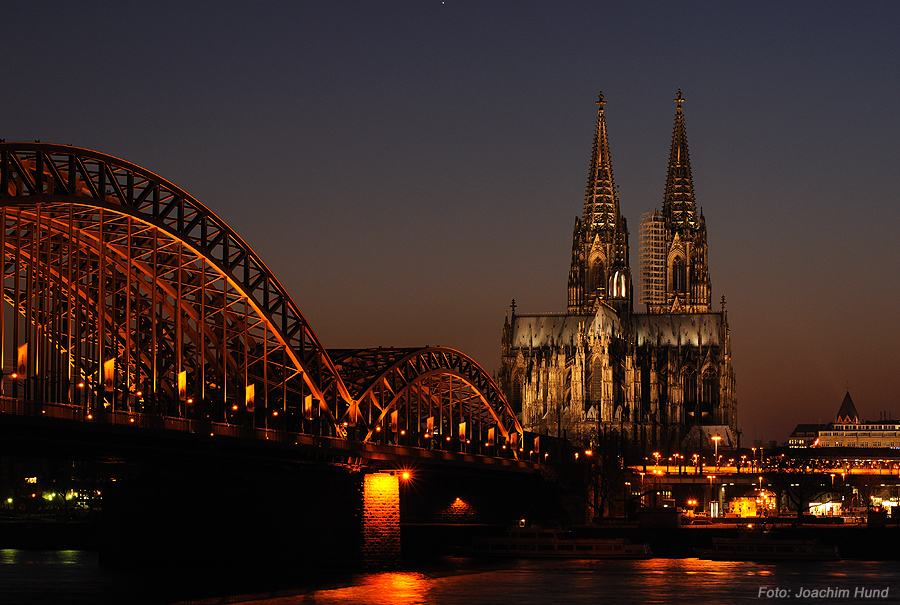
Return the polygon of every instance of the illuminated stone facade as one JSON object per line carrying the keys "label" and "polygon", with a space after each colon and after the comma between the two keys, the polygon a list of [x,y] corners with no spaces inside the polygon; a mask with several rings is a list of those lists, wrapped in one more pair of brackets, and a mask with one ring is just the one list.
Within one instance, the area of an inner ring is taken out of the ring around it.
{"label": "illuminated stone facade", "polygon": [[633,312],[627,223],[621,214],[611,166],[602,93],[598,102],[599,109],[583,216],[575,220],[566,314],[522,314],[513,307],[504,324],[499,382],[526,430],[568,437],[583,446],[592,446],[610,435],[617,435],[633,454],[652,451],[682,452],[682,442],[695,425],[718,426],[732,443],[736,442],[736,404],[729,329],[723,296],[720,312],[711,311],[705,221],[695,204],[681,97],[679,90],[663,208],[647,215],[655,222],[646,229],[654,249],[642,255],[642,271],[655,278],[654,298],[645,299],[646,313]]}
{"label": "illuminated stone facade", "polygon": [[392,473],[373,473],[364,475],[363,487],[362,534],[363,539],[362,552],[363,564],[368,568],[393,568],[399,566],[401,553],[399,478]]}

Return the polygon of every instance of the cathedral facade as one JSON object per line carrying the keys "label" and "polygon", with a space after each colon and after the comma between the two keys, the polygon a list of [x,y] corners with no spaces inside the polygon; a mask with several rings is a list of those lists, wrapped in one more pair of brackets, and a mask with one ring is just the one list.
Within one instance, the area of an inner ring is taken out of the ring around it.
{"label": "cathedral facade", "polygon": [[578,445],[592,448],[612,434],[626,446],[630,455],[659,451],[668,454],[709,449],[708,437],[714,433],[736,446],[736,403],[730,337],[724,298],[718,311],[712,310],[705,221],[695,202],[681,95],[679,91],[662,209],[646,213],[641,220],[640,265],[642,312],[634,312],[627,222],[620,212],[618,192],[613,179],[602,92],[598,101],[599,108],[583,214],[575,220],[566,312],[557,314],[519,314],[514,305],[503,326],[501,368],[497,379],[507,398],[519,414],[524,429],[538,433],[565,436]]}

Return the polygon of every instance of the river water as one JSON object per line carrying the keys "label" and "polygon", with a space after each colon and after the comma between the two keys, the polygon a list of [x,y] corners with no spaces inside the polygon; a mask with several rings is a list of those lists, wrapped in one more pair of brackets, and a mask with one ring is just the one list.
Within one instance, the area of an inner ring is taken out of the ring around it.
{"label": "river water", "polygon": [[182,572],[153,569],[122,570],[98,565],[96,553],[85,551],[29,551],[0,549],[0,603],[30,605],[182,604],[209,605],[244,603],[259,605],[336,604],[434,605],[467,604],[640,603],[695,604],[756,602],[827,603],[900,602],[900,561],[781,562],[776,564],[745,562],[717,562],[694,559],[655,559],[635,561],[543,560],[486,561],[449,557],[426,569],[362,573],[280,571],[270,579],[248,571],[219,575],[216,570]]}

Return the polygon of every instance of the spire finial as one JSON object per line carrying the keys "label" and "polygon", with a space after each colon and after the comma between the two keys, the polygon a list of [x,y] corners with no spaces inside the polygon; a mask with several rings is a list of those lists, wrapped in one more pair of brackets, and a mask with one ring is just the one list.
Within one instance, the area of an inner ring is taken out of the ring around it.
{"label": "spire finial", "polygon": [[600,111],[603,111],[605,103],[604,98],[602,91],[600,91],[596,104],[600,107]]}
{"label": "spire finial", "polygon": [[681,106],[684,101],[680,87],[677,91],[676,99],[673,100],[677,103],[677,108],[680,112]]}

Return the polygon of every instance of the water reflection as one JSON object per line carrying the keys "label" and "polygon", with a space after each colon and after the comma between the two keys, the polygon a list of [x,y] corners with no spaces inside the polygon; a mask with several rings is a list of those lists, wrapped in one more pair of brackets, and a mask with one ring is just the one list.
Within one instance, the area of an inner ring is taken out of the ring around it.
{"label": "water reflection", "polygon": [[429,603],[429,588],[432,582],[428,577],[421,573],[415,572],[382,572],[360,577],[358,585],[318,592],[314,594],[316,603],[370,603],[374,605],[415,605]]}
{"label": "water reflection", "polygon": [[[794,598],[801,590],[848,589],[850,595],[859,587],[889,591],[890,600],[900,594],[900,561],[862,561],[757,563],[679,559],[619,560],[513,560],[491,561],[450,557],[434,568],[412,571],[362,573],[349,576],[332,572],[296,574],[287,569],[266,577],[257,577],[247,569],[247,582],[236,584],[211,569],[185,576],[188,581],[183,587],[175,587],[173,570],[130,569],[128,574],[98,566],[96,554],[83,551],[25,551],[0,548],[0,603],[60,604],[128,604],[217,603],[268,605],[335,604],[436,605],[515,603],[519,605],[558,603],[593,605],[604,602],[654,604],[734,603],[758,599],[761,587],[789,590]],[[850,599],[828,599],[829,603],[854,602]]]}
{"label": "water reflection", "polygon": [[[778,587],[797,593],[802,589],[848,588],[851,595],[858,585],[889,590],[892,596],[900,592],[900,581],[894,582],[900,575],[900,561],[779,562],[773,563],[714,561],[694,559],[651,559],[634,561],[508,561],[499,567],[483,568],[481,562],[471,561],[449,573],[384,573],[359,576],[356,585],[315,591],[271,601],[266,605],[292,605],[302,603],[342,604],[347,603],[432,603],[437,605],[514,602],[521,605],[561,602],[579,604],[604,602],[654,604],[741,602],[758,598],[760,587]],[[852,599],[835,599],[829,603],[852,602]]]}
{"label": "water reflection", "polygon": [[57,551],[45,550],[0,549],[0,565],[92,565],[97,563],[97,554],[92,552],[79,550],[61,550]]}

